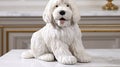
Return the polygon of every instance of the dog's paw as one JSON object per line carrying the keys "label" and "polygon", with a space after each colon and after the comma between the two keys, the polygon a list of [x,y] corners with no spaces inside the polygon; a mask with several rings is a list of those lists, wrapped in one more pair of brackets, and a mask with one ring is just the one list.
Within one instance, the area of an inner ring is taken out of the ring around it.
{"label": "dog's paw", "polygon": [[32,52],[29,50],[24,52],[21,54],[21,56],[22,58],[27,59],[34,57],[33,56]]}
{"label": "dog's paw", "polygon": [[66,65],[71,64],[69,65],[77,63],[77,59],[73,56],[61,56],[57,59],[58,61],[59,62],[63,64],[68,64]]}
{"label": "dog's paw", "polygon": [[54,57],[53,54],[47,53],[49,54],[44,54],[38,57],[38,59],[45,61],[51,62],[49,61],[54,61]]}
{"label": "dog's paw", "polygon": [[77,57],[78,62],[85,63],[91,62],[91,58],[92,60],[91,56],[90,56],[87,54],[82,54]]}

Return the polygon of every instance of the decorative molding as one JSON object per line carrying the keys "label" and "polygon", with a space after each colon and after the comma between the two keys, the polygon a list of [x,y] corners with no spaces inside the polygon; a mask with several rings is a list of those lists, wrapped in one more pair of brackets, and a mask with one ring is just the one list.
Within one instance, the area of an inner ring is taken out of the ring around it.
{"label": "decorative molding", "polygon": [[1,28],[2,33],[1,34],[2,38],[1,43],[1,49],[2,47],[1,51],[1,55],[3,55],[3,38],[4,40],[3,28]]}
{"label": "decorative molding", "polygon": [[25,30],[27,31],[23,30],[25,31],[21,30],[17,31],[19,30],[12,30],[10,31],[6,31],[6,49],[7,53],[9,50],[9,33],[32,33],[36,31],[33,30],[29,30],[31,31]]}
{"label": "decorative molding", "polygon": [[120,32],[120,30],[80,30],[83,32]]}
{"label": "decorative molding", "polygon": [[[12,33],[32,33],[36,31],[37,30],[26,31],[28,30],[24,31],[18,31],[12,30],[10,31],[6,31],[6,50],[8,53],[9,49],[9,34]],[[82,30],[82,32],[120,32],[120,30]]]}
{"label": "decorative molding", "polygon": [[[120,28],[120,25],[81,25],[79,26],[83,29],[80,31],[85,32],[120,32],[120,29],[118,29],[117,30],[115,29],[110,30],[112,29],[89,29],[92,28],[101,28],[105,27],[106,28],[115,27],[119,27]],[[4,32],[6,32],[6,51],[10,50],[9,49],[9,34],[12,33],[32,33],[36,31],[37,30],[9,30]],[[42,25],[39,27],[37,28],[42,28],[44,26]],[[30,27],[33,28],[35,27]],[[85,29],[82,28],[87,28]],[[12,28],[11,26],[10,28]],[[15,28],[14,26],[13,28]],[[19,26],[18,28],[20,28]],[[27,26],[26,28],[28,28]],[[17,28],[17,27],[16,26],[16,28]]]}
{"label": "decorative molding", "polygon": [[87,27],[91,28],[95,27],[96,28],[104,28],[102,27],[106,28],[111,27],[109,28],[113,27],[111,28],[115,27],[120,28],[120,24],[106,24],[102,25],[98,24],[100,25],[96,24],[83,24],[81,25],[79,24],[80,27],[84,27],[87,28],[85,27],[89,28]]}
{"label": "decorative molding", "polygon": [[44,26],[46,25],[44,24],[36,24],[24,25],[26,24],[22,25],[24,24],[17,25],[19,24],[15,24],[11,25],[4,25],[4,28],[40,28]]}
{"label": "decorative molding", "polygon": [[0,56],[3,55],[3,28],[4,27],[0,26],[0,50],[1,48],[0,52]]}
{"label": "decorative molding", "polygon": [[3,28],[3,26],[0,26],[0,28]]}
{"label": "decorative molding", "polygon": [[[104,28],[108,29],[113,28],[120,28],[120,24],[79,24],[79,27],[84,28]],[[41,28],[45,26],[45,24],[40,24],[38,25],[39,24],[34,24],[30,25],[32,24],[25,26],[27,25],[20,24],[22,25],[13,24],[9,25],[5,25],[0,28]],[[16,29],[16,31],[17,31],[17,30]]]}
{"label": "decorative molding", "polygon": [[28,47],[26,46],[30,47],[30,40],[33,33],[33,32],[24,33],[20,32],[21,33],[9,33],[9,42],[8,40],[9,44],[9,50],[14,49],[26,49],[24,48],[29,49],[25,47]]}

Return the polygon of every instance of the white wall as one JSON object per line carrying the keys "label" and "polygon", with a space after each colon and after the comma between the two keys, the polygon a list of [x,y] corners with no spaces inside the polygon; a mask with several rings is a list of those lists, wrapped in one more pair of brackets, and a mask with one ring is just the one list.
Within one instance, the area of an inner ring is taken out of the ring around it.
{"label": "white wall", "polygon": [[[0,0],[0,11],[4,11],[7,10],[8,12],[8,10],[12,11],[17,10],[23,11],[24,10],[32,10],[30,11],[35,10],[43,10],[48,1],[49,0]],[[79,2],[77,2],[80,6],[80,8],[84,10],[86,7],[86,9],[90,7],[94,8],[101,7],[106,3],[106,0],[76,0]],[[119,2],[120,4],[120,0],[114,0],[114,3],[118,5],[120,5]]]}

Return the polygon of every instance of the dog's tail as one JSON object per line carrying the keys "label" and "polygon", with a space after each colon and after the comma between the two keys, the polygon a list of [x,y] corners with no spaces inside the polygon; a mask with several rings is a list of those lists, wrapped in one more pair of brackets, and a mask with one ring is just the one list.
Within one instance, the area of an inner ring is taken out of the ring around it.
{"label": "dog's tail", "polygon": [[26,59],[33,58],[34,57],[32,51],[30,50],[23,52],[21,55],[22,58]]}

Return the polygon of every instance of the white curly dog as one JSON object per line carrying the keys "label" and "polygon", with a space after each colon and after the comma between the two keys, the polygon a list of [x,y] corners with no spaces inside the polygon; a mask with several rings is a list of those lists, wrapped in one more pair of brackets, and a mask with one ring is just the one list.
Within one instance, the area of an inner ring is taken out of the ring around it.
{"label": "white curly dog", "polygon": [[80,29],[78,25],[78,22],[80,22],[80,16],[79,11],[74,1],[72,0],[50,0],[46,7],[44,12],[43,15],[43,19],[46,23],[46,25],[41,29],[33,34],[31,40],[31,49],[23,53],[22,52],[22,57],[25,58],[30,58],[34,57],[34,58],[46,61],[53,61],[55,58],[59,63],[66,64],[74,64],[78,62],[89,62],[91,61],[91,57],[86,53],[85,52],[82,42],[81,37],[81,33]]}

